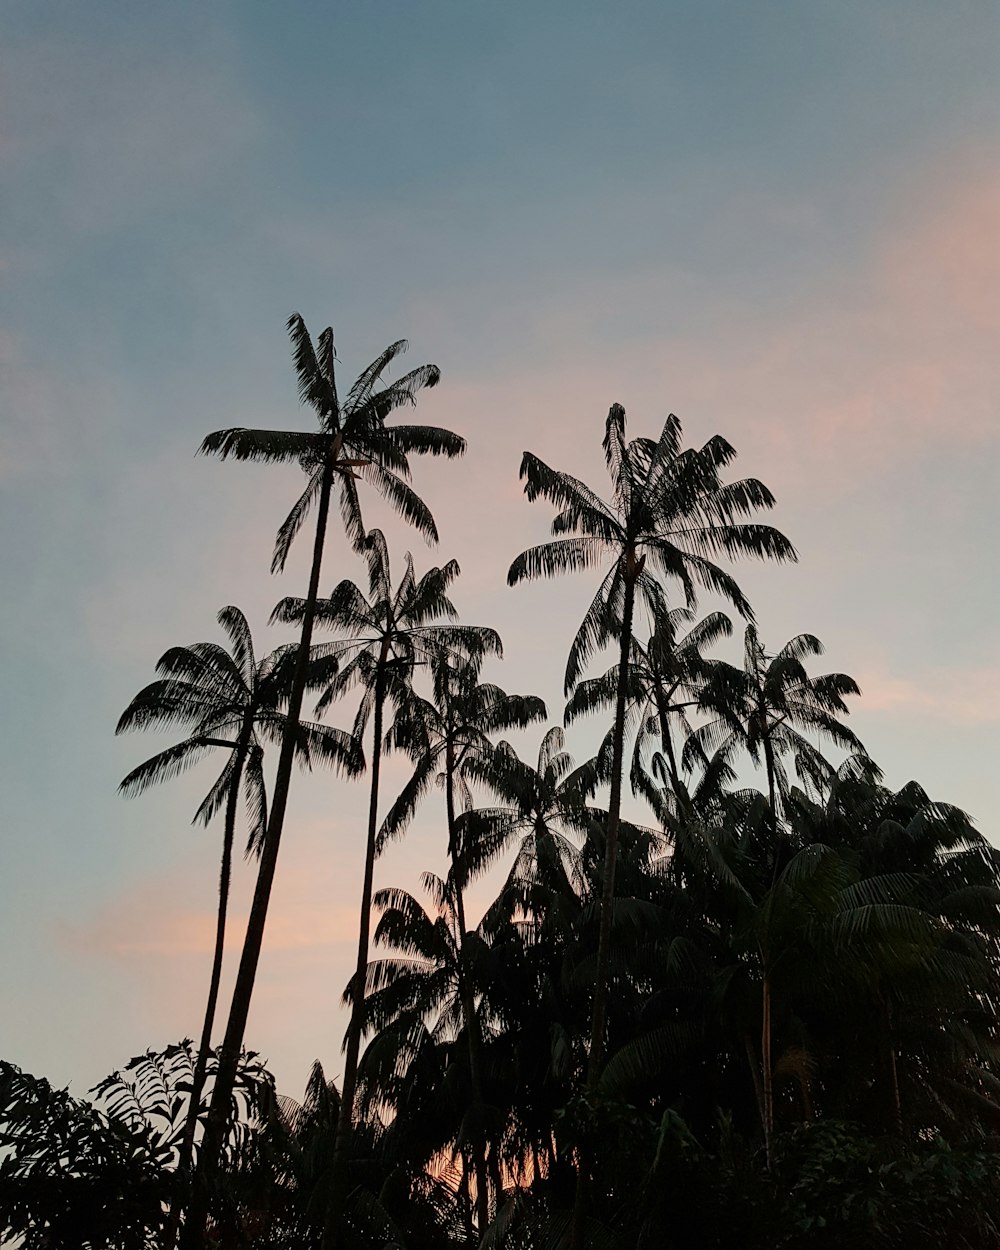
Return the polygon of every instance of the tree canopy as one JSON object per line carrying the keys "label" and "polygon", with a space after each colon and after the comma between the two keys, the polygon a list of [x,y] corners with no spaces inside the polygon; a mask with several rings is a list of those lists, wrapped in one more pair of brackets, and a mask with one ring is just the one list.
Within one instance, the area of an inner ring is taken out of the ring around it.
{"label": "tree canopy", "polygon": [[[459,455],[460,435],[388,419],[440,378],[432,365],[386,380],[405,343],[391,343],[340,397],[332,330],[314,340],[296,315],[288,322],[300,397],[317,415],[316,431],[231,429],[208,436],[202,450],[237,459],[298,462],[308,482],[279,531],[271,565],[279,570],[311,510],[316,520],[307,594],[282,598],[271,622],[298,632],[260,660],[242,612],[227,606],[218,618],[228,640],[170,649],[117,728],[182,728],[186,736],[131,770],[121,788],[136,794],[215,753],[223,764],[196,816],[225,811],[220,916],[203,1038],[146,1052],[80,1099],[0,1062],[0,1237],[26,1247],[266,1247],[281,1250],[366,1246],[500,1250],[794,1250],[798,1247],[995,1247],[1000,1229],[1000,855],[964,812],[911,782],[890,785],[847,722],[860,687],[847,673],[813,671],[824,648],[812,632],[769,644],[766,605],[751,605],[730,566],[742,558],[794,562],[792,542],[757,518],[775,499],[756,478],[726,480],[737,451],[719,434],[690,449],[673,414],[653,437],[626,438],[625,409],[612,404],[603,428],[608,497],[526,451],[520,468],[526,497],[554,505],[551,539],[515,556],[508,583],[581,571],[600,579],[581,623],[566,622],[564,726],[552,725],[538,695],[509,692],[494,673],[504,653],[495,629],[462,622],[450,595],[460,573],[454,559],[419,574],[408,553],[392,578],[389,542],[362,524],[360,483],[431,540],[439,537],[430,510],[410,485],[410,454]],[[317,1063],[301,1101],[278,1094],[264,1064],[243,1043],[295,758],[368,774],[368,825],[336,852],[364,864],[355,970],[347,986],[317,985],[317,994],[343,994],[350,1010],[343,1079],[334,1083]],[[224,1037],[214,1040],[231,850],[242,796],[257,882]],[[373,885],[376,860],[390,857],[418,811],[437,827],[445,872],[423,874],[421,891]],[[330,501],[336,499],[361,582],[346,567],[326,600],[319,590]],[[599,747],[577,764],[569,749],[582,717],[597,725]],[[386,794],[382,763],[393,752],[412,769],[398,793]],[[742,618],[743,661],[728,651],[733,613]],[[474,914],[470,901],[486,881],[491,896]],[[534,739],[523,760],[513,733]]]}

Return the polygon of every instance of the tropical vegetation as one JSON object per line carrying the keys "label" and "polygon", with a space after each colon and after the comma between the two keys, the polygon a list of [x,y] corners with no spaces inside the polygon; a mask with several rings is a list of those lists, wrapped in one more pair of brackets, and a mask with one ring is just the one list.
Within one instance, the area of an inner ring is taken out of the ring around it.
{"label": "tropical vegetation", "polygon": [[[361,483],[434,542],[433,514],[409,484],[410,454],[460,455],[465,442],[446,430],[389,419],[439,377],[432,365],[386,380],[403,342],[388,347],[339,398],[332,330],[314,341],[297,315],[288,322],[301,398],[318,416],[317,432],[225,430],[206,438],[203,450],[229,458],[299,463],[308,484],[279,531],[272,566],[280,570],[311,509],[317,518],[306,595],[282,598],[271,621],[298,631],[262,660],[237,607],[219,614],[228,641],[171,648],[117,727],[184,732],[124,778],[123,793],[138,794],[215,754],[223,764],[195,819],[223,818],[218,924],[201,1036],[137,1057],[81,1099],[0,1062],[0,1235],[24,1247],[427,1248],[751,1250],[804,1247],[995,1247],[1000,1236],[1000,856],[964,812],[910,783],[893,789],[846,722],[859,687],[846,673],[813,671],[824,646],[807,632],[775,646],[737,579],[739,560],[794,561],[790,540],[758,518],[775,500],[763,482],[728,476],[737,452],[721,435],[690,448],[674,415],[650,435],[627,439],[625,410],[613,404],[604,426],[607,495],[526,451],[520,470],[527,498],[552,504],[551,538],[514,558],[508,583],[580,572],[598,584],[581,624],[566,623],[564,710],[497,683],[502,643],[493,628],[461,622],[450,595],[460,571],[453,559],[420,574],[408,553],[394,583],[386,535],[362,523]],[[357,855],[363,878],[354,973],[343,990],[349,1020],[339,1081],[314,1067],[301,1102],[284,1095],[244,1039],[295,761],[368,776],[368,821],[342,855]],[[439,828],[444,874],[424,873],[421,893],[374,886],[375,867],[420,811]],[[241,797],[256,886],[242,951],[225,950],[226,912]],[[342,576],[326,599],[319,588],[332,498],[366,580]],[[238,963],[225,1030],[215,1027],[225,957]],[[576,762],[568,738],[583,718],[598,731],[594,753]],[[386,756],[396,755],[409,774],[398,793],[384,793]],[[737,626],[743,637],[742,664],[725,650]],[[473,883],[489,902],[470,912]]]}

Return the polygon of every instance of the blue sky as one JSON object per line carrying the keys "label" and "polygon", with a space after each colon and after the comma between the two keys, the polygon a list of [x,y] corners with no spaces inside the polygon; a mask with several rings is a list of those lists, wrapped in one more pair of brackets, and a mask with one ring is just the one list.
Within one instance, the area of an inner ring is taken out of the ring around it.
{"label": "blue sky", "polygon": [[[916,775],[934,795],[966,806],[995,837],[1000,710],[996,577],[1000,174],[999,11],[992,3],[638,3],[613,5],[442,3],[81,5],[12,0],[4,6],[0,149],[0,505],[2,509],[5,870],[0,876],[5,1057],[80,1090],[139,1050],[196,1032],[208,963],[205,934],[214,904],[216,837],[187,823],[208,778],[195,777],[130,803],[115,797],[119,777],[161,742],[113,738],[115,719],[168,645],[215,636],[214,614],[225,602],[243,605],[260,634],[277,597],[303,589],[301,558],[279,582],[266,573],[273,531],[296,490],[296,474],[194,459],[200,438],[214,427],[300,423],[283,325],[296,308],[315,331],[332,322],[348,375],[400,334],[445,373],[419,414],[464,433],[471,448],[462,466],[419,465],[416,478],[443,532],[437,555],[389,524],[396,561],[410,544],[421,566],[457,555],[465,571],[456,596],[467,618],[498,626],[506,639],[505,685],[542,694],[559,719],[563,655],[588,591],[584,582],[509,591],[502,580],[511,557],[544,534],[548,515],[523,501],[515,473],[524,447],[598,484],[602,423],[611,401],[626,404],[632,430],[649,432],[675,410],[693,442],[720,431],[740,449],[739,471],[764,478],[780,498],[775,518],[802,552],[796,568],[741,570],[769,642],[807,629],[827,642],[830,666],[855,674],[864,688],[854,725],[896,785]],[[316,1054],[335,1072],[360,862],[361,793],[317,776],[297,788],[250,1038],[294,1093]],[[441,858],[439,823],[431,810],[379,868],[385,883],[409,885]],[[335,541],[324,580],[363,571]]]}

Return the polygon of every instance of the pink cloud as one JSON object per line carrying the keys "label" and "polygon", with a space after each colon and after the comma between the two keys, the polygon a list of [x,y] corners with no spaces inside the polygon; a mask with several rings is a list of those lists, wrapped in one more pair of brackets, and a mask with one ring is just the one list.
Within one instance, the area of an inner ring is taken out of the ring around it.
{"label": "pink cloud", "polygon": [[[82,926],[60,926],[58,940],[97,958],[140,959],[211,953],[214,948],[217,912],[214,906],[193,906],[190,900],[196,893],[211,899],[216,870],[212,865],[210,878],[183,873],[178,866],[142,879],[109,900]],[[274,951],[292,951],[307,947],[329,947],[353,941],[357,933],[356,906],[347,901],[341,857],[332,830],[308,819],[298,820],[286,840],[268,921],[267,944]],[[226,930],[227,949],[238,949],[244,933],[255,870],[237,858]],[[207,857],[202,853],[197,873],[205,874]]]}
{"label": "pink cloud", "polygon": [[987,725],[1000,723],[1000,666],[965,669],[959,668],[930,670],[919,680],[899,677],[878,669],[861,670],[857,675],[862,691],[861,709],[870,712],[894,714],[918,714],[927,721],[936,720],[959,726]]}
{"label": "pink cloud", "polygon": [[[782,306],[752,307],[739,298],[716,295],[709,276],[653,265],[645,273],[567,279],[556,291],[531,291],[529,297],[479,291],[477,299],[527,329],[537,349],[529,362],[518,362],[516,391],[503,370],[449,381],[434,402],[457,424],[474,413],[477,439],[493,462],[500,453],[510,459],[517,445],[560,457],[559,464],[582,471],[609,403],[623,401],[638,428],[647,429],[672,410],[681,416],[692,441],[720,430],[771,475],[785,474],[793,490],[807,480],[809,493],[838,491],[844,479],[875,475],[939,443],[990,443],[997,438],[996,396],[1000,391],[1000,361],[994,348],[1000,327],[1000,169],[964,158],[928,173],[919,187],[899,187],[888,227],[850,266],[826,272]],[[437,325],[444,341],[457,335],[439,301],[426,300],[415,312],[422,324]],[[677,329],[668,311],[688,302],[700,312],[691,330]],[[517,489],[511,476],[504,486],[489,486],[491,504],[505,507]],[[604,341],[621,316],[637,327],[628,342]],[[767,206],[748,206],[760,215]]]}

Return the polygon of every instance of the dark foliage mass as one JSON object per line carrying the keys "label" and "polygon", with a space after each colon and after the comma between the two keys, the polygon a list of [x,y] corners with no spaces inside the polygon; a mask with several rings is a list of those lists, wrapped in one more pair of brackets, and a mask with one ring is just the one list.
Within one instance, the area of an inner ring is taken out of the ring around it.
{"label": "dark foliage mass", "polygon": [[[409,485],[409,453],[460,454],[463,440],[431,427],[392,424],[392,412],[439,378],[433,365],[383,381],[402,344],[391,345],[340,400],[331,331],[313,343],[299,317],[289,322],[301,396],[317,413],[319,432],[223,430],[204,445],[224,457],[299,462],[309,482],[277,536],[277,567],[312,511],[316,516],[308,595],[281,600],[273,618],[301,632],[261,661],[237,608],[219,615],[230,642],[171,649],[118,728],[177,727],[185,736],[128,774],[122,789],[135,794],[215,752],[224,764],[197,817],[223,825],[219,928],[202,1039],[138,1057],[81,1101],[0,1063],[0,1232],[24,1247],[383,1247],[533,1250],[780,1250],[798,1247],[992,1247],[1000,1244],[999,857],[960,809],[932,799],[915,781],[893,790],[845,722],[857,685],[847,674],[813,672],[823,645],[809,633],[772,648],[728,565],[739,558],[794,560],[789,540],[757,519],[774,501],[762,482],[727,478],[736,451],[720,436],[688,449],[673,415],[655,438],[627,439],[625,411],[613,405],[605,424],[606,496],[526,452],[521,469],[528,498],[553,504],[552,539],[513,560],[509,582],[573,572],[594,578],[597,592],[574,636],[568,625],[564,725],[588,718],[600,728],[598,753],[577,765],[539,698],[506,690],[487,675],[502,653],[493,629],[460,623],[449,595],[459,571],[454,560],[418,576],[408,555],[395,582],[385,537],[361,524],[361,487],[373,489],[429,538],[437,534],[430,511]],[[294,759],[351,773],[368,768],[369,800],[356,969],[344,993],[351,1014],[340,1090],[315,1066],[301,1103],[282,1096],[243,1039]],[[213,1047],[231,856],[241,808],[259,882],[223,1043]],[[421,896],[395,888],[372,892],[375,859],[405,832],[419,806],[436,813],[448,871],[424,877]],[[332,497],[368,576],[319,595],[320,569]],[[380,793],[385,753],[401,753],[413,771],[397,796]],[[469,884],[489,872],[497,892],[477,924],[467,913]],[[742,616],[743,663],[712,654],[735,630],[730,610]],[[536,731],[540,747],[523,760],[503,734]],[[349,730],[323,722],[350,695]],[[278,747],[274,782],[265,788],[265,751]]]}

